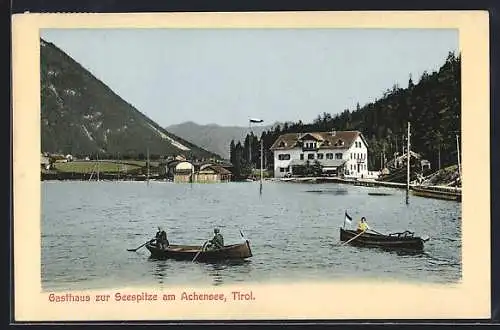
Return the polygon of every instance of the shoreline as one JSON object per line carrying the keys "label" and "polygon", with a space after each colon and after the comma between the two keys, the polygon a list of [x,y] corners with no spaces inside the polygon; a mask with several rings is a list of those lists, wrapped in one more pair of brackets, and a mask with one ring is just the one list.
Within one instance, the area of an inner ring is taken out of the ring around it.
{"label": "shoreline", "polygon": [[[347,184],[356,186],[373,187],[385,187],[401,189],[406,189],[407,183],[402,183],[378,181],[374,179],[349,179],[334,177],[304,177],[302,178],[267,178],[262,181],[302,184],[314,183],[315,184],[332,183]],[[63,173],[41,173],[41,181],[111,181],[143,182],[148,180],[147,175],[133,175],[121,176],[114,174],[100,174],[99,179],[96,176],[89,173],[78,173],[67,172]],[[462,191],[461,187],[451,187],[443,185],[420,185],[411,183],[409,186],[410,192],[414,195],[422,197],[446,200],[451,200],[461,202]],[[149,177],[149,181],[169,183],[174,183],[173,180],[169,180],[163,176]],[[258,182],[258,180],[254,181],[243,181],[229,181],[232,182]]]}

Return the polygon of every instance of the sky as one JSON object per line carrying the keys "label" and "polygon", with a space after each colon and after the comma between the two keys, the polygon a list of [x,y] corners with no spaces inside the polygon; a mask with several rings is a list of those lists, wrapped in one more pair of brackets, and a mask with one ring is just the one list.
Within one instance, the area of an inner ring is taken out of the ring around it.
{"label": "sky", "polygon": [[439,69],[450,51],[458,53],[458,31],[454,29],[195,29],[43,29],[39,37],[54,44],[70,56],[124,99],[163,127],[188,121],[197,123],[248,127],[250,117],[264,120],[263,124],[301,120],[307,124],[324,112],[335,114],[347,109],[354,110],[358,101],[361,106],[382,97],[384,91],[396,84],[403,88],[407,87],[410,74],[416,84],[424,71],[432,72]]}

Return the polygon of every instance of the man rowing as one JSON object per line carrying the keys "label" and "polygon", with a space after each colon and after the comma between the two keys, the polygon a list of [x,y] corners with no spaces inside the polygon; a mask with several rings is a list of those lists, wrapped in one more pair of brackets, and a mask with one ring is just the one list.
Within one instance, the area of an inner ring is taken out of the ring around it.
{"label": "man rowing", "polygon": [[208,246],[207,244],[207,249],[211,249],[212,250],[216,249],[220,249],[224,247],[224,241],[223,237],[218,228],[215,228],[214,231],[214,237],[210,240]]}
{"label": "man rowing", "polygon": [[162,229],[159,225],[158,230],[158,232],[157,232],[155,237],[157,246],[162,249],[163,249],[169,246],[169,240],[168,242],[166,231],[162,230]]}

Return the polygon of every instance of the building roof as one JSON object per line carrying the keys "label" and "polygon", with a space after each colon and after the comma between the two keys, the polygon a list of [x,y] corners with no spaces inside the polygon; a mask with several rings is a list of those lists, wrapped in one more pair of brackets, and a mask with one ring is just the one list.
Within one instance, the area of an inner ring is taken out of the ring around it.
{"label": "building roof", "polygon": [[210,169],[214,171],[214,172],[218,174],[225,175],[232,174],[232,172],[223,167],[219,165],[208,165],[201,170],[202,171],[206,171],[204,170]]}
{"label": "building roof", "polygon": [[296,133],[287,133],[279,136],[271,147],[271,150],[286,150],[295,148],[301,146],[301,142],[305,139],[309,139],[311,138],[317,141],[319,149],[349,149],[359,135],[367,147],[369,145],[363,135],[358,131],[333,131],[331,132],[318,132]]}

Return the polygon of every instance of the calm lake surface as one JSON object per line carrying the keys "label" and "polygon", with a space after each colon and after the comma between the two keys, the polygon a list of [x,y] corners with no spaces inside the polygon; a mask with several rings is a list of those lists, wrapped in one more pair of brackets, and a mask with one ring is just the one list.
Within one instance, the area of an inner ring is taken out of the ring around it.
{"label": "calm lake surface", "polygon": [[[271,281],[333,280],[360,278],[370,278],[441,283],[458,282],[461,278],[461,203],[410,196],[410,205],[405,205],[405,191],[389,188],[372,188],[339,184],[303,184],[264,182],[263,195],[259,196],[259,183],[194,184],[177,184],[162,182],[80,182],[42,181],[41,185],[42,193],[42,256],[42,285],[44,290],[92,289],[132,286],[145,286],[162,289],[174,285],[213,285],[241,283],[267,283]],[[148,249],[142,248],[135,252],[128,252],[126,248],[135,248],[154,236],[158,225],[167,229],[171,244],[202,244],[211,237],[215,226],[220,227],[226,244],[241,242],[240,229],[251,242],[253,257],[242,263],[205,264],[180,261],[150,259]],[[420,236],[428,235],[430,239],[425,245],[424,253],[413,255],[389,252],[374,248],[339,246],[339,228],[343,223],[345,209],[353,218],[352,228],[361,216],[366,216],[371,228],[383,233],[400,232],[408,229]],[[388,192],[389,196],[370,196],[368,192]]]}

